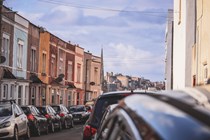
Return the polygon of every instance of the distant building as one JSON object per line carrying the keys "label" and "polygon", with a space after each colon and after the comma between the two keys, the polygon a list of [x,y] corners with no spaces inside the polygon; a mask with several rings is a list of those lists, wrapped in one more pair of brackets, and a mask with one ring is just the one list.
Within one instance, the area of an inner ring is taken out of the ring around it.
{"label": "distant building", "polygon": [[109,83],[108,85],[107,83],[108,91],[109,92],[114,91],[118,91],[117,86],[115,83]]}

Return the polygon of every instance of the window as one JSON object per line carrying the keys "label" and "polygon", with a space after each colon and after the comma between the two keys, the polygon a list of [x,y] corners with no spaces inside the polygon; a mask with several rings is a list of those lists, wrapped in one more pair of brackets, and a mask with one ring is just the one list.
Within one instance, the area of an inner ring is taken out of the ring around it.
{"label": "window", "polygon": [[52,89],[51,98],[51,103],[54,104],[55,102],[55,91],[56,90]]}
{"label": "window", "polygon": [[60,104],[61,104],[65,103],[63,102],[64,98],[64,92],[65,91],[61,90],[60,100]]}
{"label": "window", "polygon": [[13,99],[14,97],[15,86],[13,85],[11,85],[10,92],[10,99]]}
{"label": "window", "polygon": [[208,82],[208,68],[206,63],[204,66],[204,83],[207,84]]}
{"label": "window", "polygon": [[77,64],[77,82],[80,83],[81,73],[81,64]]}
{"label": "window", "polygon": [[59,52],[60,52],[59,55],[60,53],[59,64],[59,74],[63,74],[64,72],[64,53],[61,49]]}
{"label": "window", "polygon": [[68,97],[68,106],[72,105],[71,102],[71,96],[72,92],[70,91],[69,90]]}
{"label": "window", "polygon": [[4,85],[3,86],[3,98],[2,96],[3,99],[7,99],[8,91],[8,85],[6,84]]}
{"label": "window", "polygon": [[36,50],[35,49],[31,49],[31,66],[30,70],[33,72],[35,72],[36,68]]}
{"label": "window", "polygon": [[72,61],[68,61],[68,67],[67,76],[68,76],[67,80],[69,81],[73,81],[72,77],[73,71]]}
{"label": "window", "polygon": [[55,61],[56,63],[55,55],[52,54],[51,59],[51,75],[52,77],[56,77],[55,72]]}
{"label": "window", "polygon": [[37,104],[35,103],[36,95],[36,88],[35,87],[31,87],[31,104],[33,105]]}
{"label": "window", "polygon": [[46,89],[44,88],[42,88],[42,105],[46,105]]}
{"label": "window", "polygon": [[181,16],[182,12],[181,14],[182,10],[181,11],[182,7],[182,0],[179,0],[179,19],[178,24],[182,23],[181,22]]}
{"label": "window", "polygon": [[94,69],[94,81],[97,86],[98,83],[98,68],[96,66]]}
{"label": "window", "polygon": [[45,75],[46,71],[46,52],[43,52],[42,55],[42,73],[44,73]]}
{"label": "window", "polygon": [[24,42],[23,41],[19,39],[18,43],[17,54],[17,66],[18,68],[22,68],[22,64],[23,54],[23,48]]}
{"label": "window", "polygon": [[20,86],[18,88],[18,104],[21,105],[22,105],[21,101],[22,101],[21,97],[22,99],[22,88],[24,87]]}
{"label": "window", "polygon": [[10,37],[8,35],[4,34],[3,33],[2,46],[1,51],[2,57],[3,55],[6,59],[6,61],[2,64],[9,65],[9,54],[10,48],[9,50],[10,42]]}

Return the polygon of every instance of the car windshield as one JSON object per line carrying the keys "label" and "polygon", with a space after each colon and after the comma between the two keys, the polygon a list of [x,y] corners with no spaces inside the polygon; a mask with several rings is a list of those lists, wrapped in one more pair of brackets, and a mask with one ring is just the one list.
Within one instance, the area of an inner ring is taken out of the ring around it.
{"label": "car windshield", "polygon": [[11,116],[12,114],[12,106],[10,105],[0,105],[0,117],[2,117]]}

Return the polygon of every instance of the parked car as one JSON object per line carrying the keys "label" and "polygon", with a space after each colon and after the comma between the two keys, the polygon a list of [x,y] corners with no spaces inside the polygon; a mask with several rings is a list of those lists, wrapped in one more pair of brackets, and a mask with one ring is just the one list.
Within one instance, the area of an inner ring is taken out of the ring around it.
{"label": "parked car", "polygon": [[74,122],[78,122],[82,123],[86,122],[86,121],[88,118],[90,114],[87,110],[85,106],[83,105],[73,105],[75,106],[71,106],[69,107],[69,111],[73,116],[73,118]]}
{"label": "parked car", "polygon": [[36,107],[32,105],[27,105],[29,106],[21,106],[22,109],[25,114],[26,114],[29,121],[29,126],[31,134],[33,134],[37,136],[40,136],[42,132],[45,132],[45,134],[48,134],[49,130],[48,132],[48,125],[47,120],[39,111]]}
{"label": "parked car", "polygon": [[154,92],[140,91],[115,91],[117,92],[112,92],[104,93],[101,95],[96,99],[95,104],[89,118],[86,122],[83,129],[83,140],[90,140],[95,137],[95,135],[99,126],[104,112],[107,107],[112,104],[117,104],[119,100],[120,100],[127,96],[135,94],[149,94]]}
{"label": "parked car", "polygon": [[93,105],[85,105],[86,110],[90,113],[92,112]]}
{"label": "parked car", "polygon": [[210,139],[210,122],[209,120],[210,116],[209,103],[205,102],[206,106],[202,104],[205,99],[203,95],[200,95],[199,98],[202,96],[202,100],[198,101],[195,97],[197,93],[191,93],[195,95],[190,96],[183,92],[179,91],[174,92],[166,92],[169,94],[138,95],[134,95],[124,98],[113,111],[109,116],[105,123],[102,125],[100,130],[97,134],[96,139],[99,140],[113,140],[117,139],[136,140],[144,140],[151,139],[155,140],[159,139],[174,140],[187,140]]}
{"label": "parked car", "polygon": [[61,118],[61,121],[62,125],[65,129],[68,128],[73,128],[74,126],[73,117],[71,113],[70,115],[70,113],[66,107],[64,105],[60,104],[61,105],[51,105],[52,107],[56,112],[57,113],[58,113]]}
{"label": "parked car", "polygon": [[99,132],[101,127],[101,126],[105,125],[103,124],[107,122],[106,121],[110,114],[116,107],[118,104],[111,104],[113,105],[109,105],[104,112],[102,118],[98,129],[97,132]]}
{"label": "parked car", "polygon": [[55,128],[56,129],[60,131],[62,130],[62,127],[61,118],[50,105],[46,105],[44,106],[36,106],[37,108],[40,112],[40,113],[44,115],[47,119],[49,130],[53,133],[55,132]]}
{"label": "parked car", "polygon": [[18,140],[20,136],[21,137],[24,137],[24,139],[30,139],[30,129],[29,129],[27,116],[23,113],[22,109],[15,103],[15,100],[6,100],[4,101],[0,101],[0,139],[8,139],[13,138],[11,139]]}

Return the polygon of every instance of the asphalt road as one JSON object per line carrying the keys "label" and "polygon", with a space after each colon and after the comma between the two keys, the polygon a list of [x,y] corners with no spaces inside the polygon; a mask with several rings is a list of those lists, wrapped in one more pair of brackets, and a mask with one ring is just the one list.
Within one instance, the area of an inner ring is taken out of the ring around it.
{"label": "asphalt road", "polygon": [[33,137],[35,136],[31,137],[31,139],[29,140],[80,140],[82,139],[82,135],[83,125],[79,124],[81,125],[75,125],[74,128],[69,129],[65,129],[59,132],[51,133],[50,133],[47,135],[43,134],[39,137]]}

